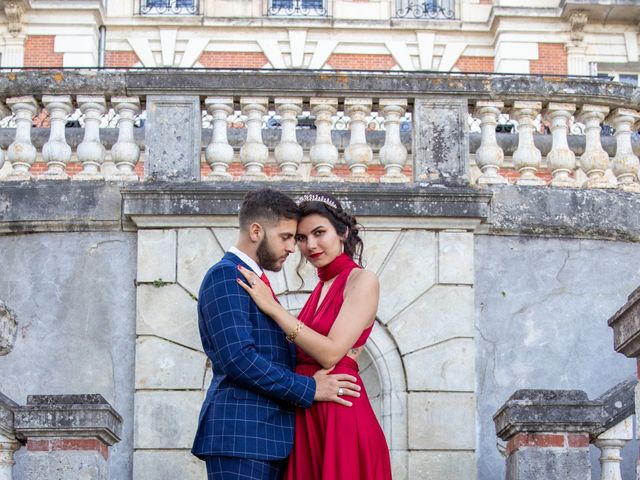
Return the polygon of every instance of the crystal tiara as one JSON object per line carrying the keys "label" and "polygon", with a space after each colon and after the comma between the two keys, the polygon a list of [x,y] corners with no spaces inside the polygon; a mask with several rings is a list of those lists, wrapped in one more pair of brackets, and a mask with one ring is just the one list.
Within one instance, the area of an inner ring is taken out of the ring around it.
{"label": "crystal tiara", "polygon": [[308,193],[301,197],[300,203],[307,202],[320,202],[330,206],[335,209],[338,209],[337,203],[324,196],[316,194]]}

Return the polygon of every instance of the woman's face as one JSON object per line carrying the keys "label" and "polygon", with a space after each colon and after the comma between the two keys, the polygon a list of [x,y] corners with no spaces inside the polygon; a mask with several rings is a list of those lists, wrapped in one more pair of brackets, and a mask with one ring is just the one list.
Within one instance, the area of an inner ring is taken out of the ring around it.
{"label": "woman's face", "polygon": [[312,214],[302,218],[298,224],[296,236],[297,244],[303,256],[316,268],[326,266],[338,256],[342,253],[342,239],[328,219],[321,215],[317,214]]}

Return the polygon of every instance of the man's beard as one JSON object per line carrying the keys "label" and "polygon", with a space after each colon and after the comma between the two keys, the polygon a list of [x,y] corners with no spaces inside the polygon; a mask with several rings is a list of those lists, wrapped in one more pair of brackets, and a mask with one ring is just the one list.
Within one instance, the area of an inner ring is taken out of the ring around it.
{"label": "man's beard", "polygon": [[269,247],[266,235],[265,235],[258,246],[256,253],[259,266],[264,269],[271,271],[277,271],[281,270],[282,266],[280,262],[280,257],[273,253]]}

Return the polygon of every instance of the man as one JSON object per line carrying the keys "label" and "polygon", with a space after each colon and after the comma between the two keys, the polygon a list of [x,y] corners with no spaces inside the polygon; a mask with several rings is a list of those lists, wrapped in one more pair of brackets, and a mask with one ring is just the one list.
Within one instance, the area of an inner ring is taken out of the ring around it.
{"label": "man", "polygon": [[312,378],[294,374],[295,347],[286,341],[285,335],[273,321],[264,315],[237,282],[238,277],[244,279],[237,268],[241,265],[265,279],[262,269],[280,271],[289,253],[295,250],[295,237],[299,215],[297,205],[287,195],[272,189],[261,189],[246,194],[239,215],[239,241],[206,274],[200,289],[198,304],[200,334],[205,352],[211,360],[214,376],[202,407],[192,453],[205,461],[209,479],[280,479],[293,442],[295,407],[307,408],[315,401],[334,401],[350,407],[351,403],[340,396],[358,396],[356,378],[347,374],[329,375],[329,370],[321,370]]}

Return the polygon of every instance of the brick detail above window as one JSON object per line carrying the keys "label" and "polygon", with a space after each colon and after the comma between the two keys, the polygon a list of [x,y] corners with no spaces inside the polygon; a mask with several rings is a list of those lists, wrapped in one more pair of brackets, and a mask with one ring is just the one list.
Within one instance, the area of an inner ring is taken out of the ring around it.
{"label": "brick detail above window", "polygon": [[105,54],[105,65],[108,67],[132,67],[136,65],[139,61],[139,59],[135,52],[131,51],[106,51]]}
{"label": "brick detail above window", "polygon": [[530,61],[530,74],[549,74],[566,75],[568,71],[567,54],[566,49],[564,44],[556,43],[538,43],[538,60],[534,60]]}
{"label": "brick detail above window", "polygon": [[24,47],[24,67],[53,67],[58,68],[63,66],[63,62],[64,54],[54,52],[54,48],[55,36],[27,36]]}
{"label": "brick detail above window", "polygon": [[463,72],[494,73],[494,58],[486,56],[461,56],[456,62],[454,66]]}
{"label": "brick detail above window", "polygon": [[269,63],[267,58],[262,52],[204,52],[200,57],[198,61],[203,67],[214,68],[261,68]]}

